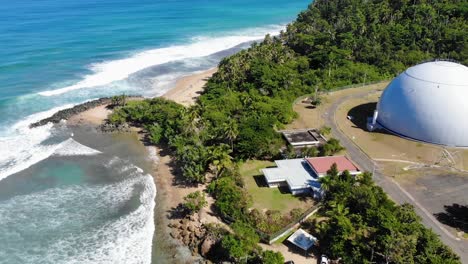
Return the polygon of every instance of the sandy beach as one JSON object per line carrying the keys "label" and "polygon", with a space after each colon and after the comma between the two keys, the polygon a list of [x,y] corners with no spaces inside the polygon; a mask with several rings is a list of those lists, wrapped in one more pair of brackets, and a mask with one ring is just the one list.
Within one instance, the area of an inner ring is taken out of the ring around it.
{"label": "sandy beach", "polygon": [[217,68],[213,68],[206,71],[192,75],[188,76],[182,78],[177,81],[174,88],[165,93],[162,97],[172,100],[181,104],[187,106],[193,105],[196,99],[201,93],[207,81],[217,70]]}
{"label": "sandy beach", "polygon": [[100,125],[107,117],[111,112],[112,111],[107,108],[107,105],[103,105],[96,107],[83,112],[79,114],[73,116],[67,120],[67,123],[71,125],[89,124],[90,125]]}
{"label": "sandy beach", "polygon": [[[178,80],[173,88],[166,92],[162,97],[167,99],[172,100],[185,106],[189,106],[194,104],[197,98],[201,93],[207,81],[217,70],[217,68],[213,68],[206,71],[184,77]],[[80,113],[69,118],[67,122],[68,124],[73,125],[87,124],[96,126],[102,124],[102,123],[112,111],[106,107],[108,105],[103,105],[96,107]],[[142,98],[129,98],[129,100],[142,100]]]}
{"label": "sandy beach", "polygon": [[[178,219],[171,219],[170,214],[183,200],[186,195],[195,191],[203,191],[204,185],[194,186],[188,186],[184,184],[179,184],[183,178],[177,173],[173,163],[173,159],[164,146],[146,146],[148,155],[155,156],[154,172],[152,174],[157,187],[157,201],[155,217],[155,222],[165,234],[158,233],[157,236],[162,236],[166,244],[168,240],[173,240],[172,244],[164,245],[171,250],[176,258],[182,260],[187,263],[193,263],[194,259],[192,259],[188,250],[183,248],[180,243],[174,240],[170,236],[171,229],[168,226],[179,221]],[[217,69],[213,68],[203,72],[184,77],[177,81],[175,87],[167,92],[162,97],[187,106],[193,105],[198,97],[201,93],[208,78],[215,73]],[[103,123],[112,111],[105,105],[100,105],[70,117],[66,123],[71,126],[87,126],[96,127]],[[201,223],[216,223],[225,225],[211,210],[214,200],[207,196],[208,205],[200,211],[199,218]],[[141,139],[143,135],[138,127],[131,130]],[[132,98],[129,100],[142,100],[142,98]],[[135,144],[142,144],[143,140]],[[157,239],[161,244],[161,237]]]}

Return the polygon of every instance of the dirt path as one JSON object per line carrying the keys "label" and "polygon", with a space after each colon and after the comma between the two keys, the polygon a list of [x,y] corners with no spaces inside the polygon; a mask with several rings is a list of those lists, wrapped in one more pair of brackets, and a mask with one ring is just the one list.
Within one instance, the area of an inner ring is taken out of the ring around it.
{"label": "dirt path", "polygon": [[284,244],[276,244],[270,245],[264,244],[260,244],[263,250],[270,250],[280,252],[284,257],[286,262],[291,260],[294,261],[294,264],[313,264],[317,263],[317,259],[315,257],[310,251],[306,254],[303,250],[296,248],[292,245],[288,246]]}

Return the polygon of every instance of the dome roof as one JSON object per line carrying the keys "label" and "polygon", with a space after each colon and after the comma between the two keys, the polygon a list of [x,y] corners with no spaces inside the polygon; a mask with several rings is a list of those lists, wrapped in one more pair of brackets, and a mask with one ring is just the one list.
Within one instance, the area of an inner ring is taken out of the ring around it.
{"label": "dome roof", "polygon": [[394,133],[417,140],[443,145],[468,147],[468,67],[456,63],[444,61],[435,61],[421,64],[411,67],[394,79],[387,87],[383,93],[377,106],[378,114],[377,121],[380,125]]}
{"label": "dome roof", "polygon": [[468,67],[457,63],[446,61],[437,61],[433,62],[429,62],[421,64],[411,67],[405,71],[405,74],[413,78],[423,81],[435,83],[439,84],[458,85],[464,85],[468,84]]}

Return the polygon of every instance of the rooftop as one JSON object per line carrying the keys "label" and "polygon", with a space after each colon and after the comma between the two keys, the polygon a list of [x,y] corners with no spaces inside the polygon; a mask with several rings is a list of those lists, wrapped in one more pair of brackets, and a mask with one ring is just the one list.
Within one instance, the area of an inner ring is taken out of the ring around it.
{"label": "rooftop", "polygon": [[312,247],[315,243],[317,239],[302,229],[299,229],[291,235],[287,240],[297,246],[304,250],[307,250]]}
{"label": "rooftop", "polygon": [[306,158],[306,159],[310,166],[314,168],[314,169],[318,174],[322,174],[327,172],[334,163],[336,163],[339,172],[347,170],[351,172],[355,171],[359,171],[359,168],[350,161],[347,157],[343,156],[326,156],[328,157],[324,157]]}
{"label": "rooftop", "polygon": [[285,137],[289,144],[294,145],[292,146],[311,145],[316,145],[322,143],[326,141],[316,130],[312,129],[300,129],[298,130],[282,131],[283,136]]}
{"label": "rooftop", "polygon": [[303,188],[309,186],[320,188],[320,183],[318,182],[318,178],[314,178],[314,173],[303,158],[295,159],[276,160],[275,162],[278,168],[271,168],[261,169],[266,178],[268,182],[275,182],[286,181],[291,188]]}

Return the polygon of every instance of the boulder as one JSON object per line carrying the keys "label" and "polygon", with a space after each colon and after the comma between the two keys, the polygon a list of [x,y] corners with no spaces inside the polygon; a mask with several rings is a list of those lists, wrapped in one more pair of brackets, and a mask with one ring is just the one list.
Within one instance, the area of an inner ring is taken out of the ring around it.
{"label": "boulder", "polygon": [[195,229],[193,225],[189,225],[188,224],[187,229],[189,232],[193,232]]}
{"label": "boulder", "polygon": [[215,246],[216,242],[212,237],[209,236],[204,239],[205,240],[201,243],[200,248],[200,255],[204,256],[202,257],[207,257],[208,252],[210,251],[214,244]]}

